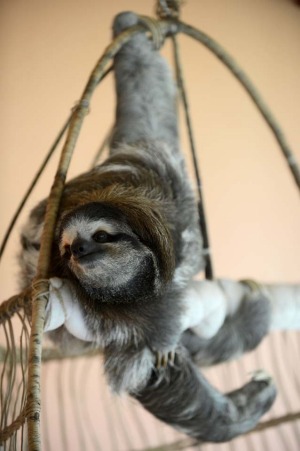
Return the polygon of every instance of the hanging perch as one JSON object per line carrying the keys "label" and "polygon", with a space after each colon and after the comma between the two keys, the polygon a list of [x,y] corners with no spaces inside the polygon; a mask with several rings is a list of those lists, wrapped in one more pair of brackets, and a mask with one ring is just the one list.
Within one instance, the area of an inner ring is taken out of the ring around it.
{"label": "hanging perch", "polygon": [[[27,400],[18,420],[12,423],[10,431],[4,430],[1,440],[5,440],[26,418],[28,423],[29,449],[33,450],[41,448],[39,425],[40,419],[40,376],[43,330],[53,330],[62,325],[73,335],[81,340],[95,341],[90,331],[85,329],[81,312],[74,303],[74,295],[67,282],[62,283],[52,278],[48,280],[55,226],[69,164],[83,120],[88,111],[92,94],[102,77],[109,61],[132,39],[136,36],[145,34],[145,22],[148,30],[150,22],[142,18],[141,22],[117,36],[96,65],[82,96],[73,112],[64,148],[48,201],[37,272],[33,285],[32,309],[31,318],[32,322],[30,347]],[[219,281],[195,281],[190,283],[185,292],[184,303],[185,312],[181,326],[181,333],[185,332],[188,328],[200,338],[201,352],[195,352],[195,336],[191,342],[186,341],[185,346],[193,346],[190,350],[202,364],[215,362],[211,347],[216,337],[220,336],[230,321],[234,321],[238,313],[249,300],[251,305],[264,299],[269,317],[268,329],[263,331],[263,335],[276,328],[299,328],[299,286],[277,286],[257,285],[253,291],[253,284],[247,282]],[[168,2],[161,2],[164,20],[152,22],[152,34],[156,29],[158,38],[182,32],[197,39],[213,51],[218,58],[222,60],[244,86],[271,128],[287,160],[298,187],[300,187],[299,169],[281,131],[245,75],[215,42],[204,34],[177,20],[178,12],[168,13]],[[28,303],[29,292],[27,291],[2,304],[0,310],[0,324],[10,320],[10,316],[24,308],[28,311]],[[142,394],[135,396],[147,407],[149,403],[148,396],[153,387],[149,386]],[[169,369],[171,379],[176,377],[176,367]],[[282,294],[285,298],[285,308],[284,315],[280,314],[283,302]],[[160,417],[160,412],[150,406],[149,410]],[[203,340],[209,342],[209,346],[203,349]],[[237,350],[243,353],[247,347]]]}

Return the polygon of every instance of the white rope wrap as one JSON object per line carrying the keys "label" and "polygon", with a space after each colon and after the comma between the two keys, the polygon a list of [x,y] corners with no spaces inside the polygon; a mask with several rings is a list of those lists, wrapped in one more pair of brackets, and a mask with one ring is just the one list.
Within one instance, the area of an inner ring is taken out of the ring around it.
{"label": "white rope wrap", "polygon": [[[236,312],[246,296],[260,296],[258,291],[251,293],[248,286],[242,282],[237,282],[226,279],[220,279],[216,281],[192,281],[187,288],[184,300],[184,312],[182,318],[182,332],[191,327],[200,337],[208,339],[214,336],[222,326],[226,318]],[[45,333],[63,326],[75,337],[85,341],[94,341],[98,337],[93,337],[86,326],[83,313],[77,299],[76,294],[69,281],[57,278],[51,278],[49,282],[50,294],[46,310]],[[300,285],[272,285],[260,284],[261,293],[271,302],[271,315],[270,330],[300,330]]]}
{"label": "white rope wrap", "polygon": [[88,330],[85,324],[83,313],[77,300],[76,295],[70,283],[66,279],[52,278],[49,281],[50,295],[46,310],[45,326],[44,331],[47,332],[57,329],[63,325],[67,329],[69,333],[79,339],[86,341],[93,341],[93,337]]}

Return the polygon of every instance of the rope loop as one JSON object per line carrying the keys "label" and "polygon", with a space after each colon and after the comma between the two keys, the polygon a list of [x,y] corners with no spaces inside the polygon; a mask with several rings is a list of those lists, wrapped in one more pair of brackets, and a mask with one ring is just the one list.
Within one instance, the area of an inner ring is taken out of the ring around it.
{"label": "rope loop", "polygon": [[37,300],[43,297],[45,297],[48,299],[50,293],[49,288],[49,281],[50,280],[41,278],[42,279],[37,279],[32,282],[32,298],[33,300]]}
{"label": "rope loop", "polygon": [[142,15],[140,15],[139,18],[139,23],[144,26],[144,27],[150,31],[155,50],[159,50],[163,45],[164,44],[165,36],[160,25],[160,22],[154,18]]}

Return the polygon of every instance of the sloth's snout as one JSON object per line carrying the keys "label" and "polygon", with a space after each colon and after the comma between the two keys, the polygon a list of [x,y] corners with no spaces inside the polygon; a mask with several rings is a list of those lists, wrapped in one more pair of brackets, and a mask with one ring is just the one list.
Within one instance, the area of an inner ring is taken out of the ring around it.
{"label": "sloth's snout", "polygon": [[85,256],[90,254],[96,251],[96,247],[94,243],[90,241],[79,238],[76,238],[70,247],[71,254],[74,258],[78,259]]}

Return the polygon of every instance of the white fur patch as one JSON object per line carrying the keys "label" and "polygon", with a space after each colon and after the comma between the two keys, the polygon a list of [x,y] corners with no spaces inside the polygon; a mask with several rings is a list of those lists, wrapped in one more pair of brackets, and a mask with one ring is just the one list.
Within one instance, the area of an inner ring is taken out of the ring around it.
{"label": "white fur patch", "polygon": [[62,236],[60,243],[60,251],[62,256],[65,251],[65,246],[71,245],[74,240],[79,236],[86,240],[90,240],[92,235],[96,232],[101,230],[110,234],[116,233],[116,227],[114,227],[113,222],[104,219],[94,220],[94,221],[84,218],[74,217],[63,231]]}
{"label": "white fur patch", "polygon": [[129,171],[133,173],[137,173],[137,170],[133,166],[124,164],[107,164],[109,165],[100,166],[97,168],[97,172],[102,173],[113,171]]}

